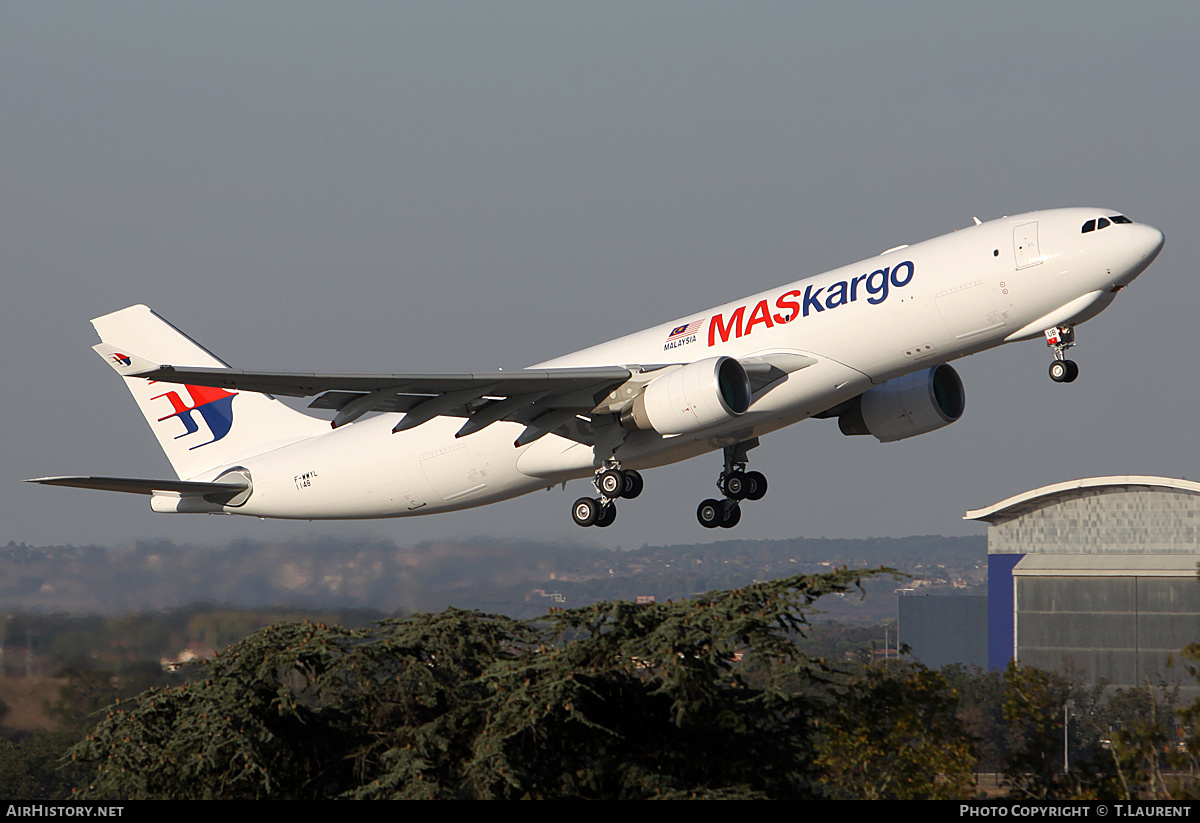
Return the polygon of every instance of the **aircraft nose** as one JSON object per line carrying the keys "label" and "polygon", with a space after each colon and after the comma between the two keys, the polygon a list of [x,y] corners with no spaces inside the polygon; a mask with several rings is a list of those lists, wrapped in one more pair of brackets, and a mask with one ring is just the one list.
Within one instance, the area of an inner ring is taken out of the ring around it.
{"label": "aircraft nose", "polygon": [[1156,228],[1147,224],[1136,224],[1122,228],[1133,230],[1130,234],[1130,245],[1126,264],[1122,267],[1124,271],[1117,282],[1118,287],[1128,285],[1150,265],[1161,251],[1165,241],[1164,234]]}
{"label": "aircraft nose", "polygon": [[1155,259],[1163,247],[1165,240],[1163,232],[1151,226],[1144,224],[1140,224],[1140,228],[1143,229],[1144,238],[1140,241],[1144,244],[1144,255],[1147,265]]}

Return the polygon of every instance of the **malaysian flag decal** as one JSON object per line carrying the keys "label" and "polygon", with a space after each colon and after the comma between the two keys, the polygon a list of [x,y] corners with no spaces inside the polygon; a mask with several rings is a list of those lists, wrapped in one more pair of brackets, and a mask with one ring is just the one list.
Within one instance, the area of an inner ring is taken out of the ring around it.
{"label": "malaysian flag decal", "polygon": [[686,324],[679,326],[671,330],[666,340],[669,341],[682,337],[696,333],[703,323],[705,318]]}

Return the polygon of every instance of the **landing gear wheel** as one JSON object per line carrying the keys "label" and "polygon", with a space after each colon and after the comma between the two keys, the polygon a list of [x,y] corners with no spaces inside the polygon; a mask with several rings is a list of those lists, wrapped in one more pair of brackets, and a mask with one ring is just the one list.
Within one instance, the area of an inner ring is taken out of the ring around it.
{"label": "landing gear wheel", "polygon": [[746,486],[745,499],[753,501],[760,500],[766,494],[767,488],[767,478],[760,472],[752,471],[745,474]]}
{"label": "landing gear wheel", "polygon": [[601,494],[606,498],[613,499],[620,496],[625,486],[625,479],[621,471],[614,469],[609,469],[600,473],[598,477],[597,486]]}
{"label": "landing gear wheel", "polygon": [[706,528],[715,528],[721,524],[723,519],[723,506],[722,502],[715,499],[706,499],[699,506],[697,510],[697,518],[700,524]]}
{"label": "landing gear wheel", "polygon": [[741,516],[740,507],[735,504],[730,506],[724,511],[723,516],[719,525],[723,528],[732,528],[740,522]]}
{"label": "landing gear wheel", "polygon": [[617,513],[615,504],[611,503],[600,507],[599,512],[595,520],[594,525],[598,527],[603,528],[610,526],[615,522]]}
{"label": "landing gear wheel", "polygon": [[726,475],[722,480],[720,484],[721,491],[731,500],[740,500],[747,497],[750,491],[747,479],[747,475],[740,471],[735,471]]}
{"label": "landing gear wheel", "polygon": [[600,505],[597,499],[584,497],[578,499],[573,505],[572,512],[572,516],[577,525],[584,527],[592,526],[596,523],[599,516]]}
{"label": "landing gear wheel", "polygon": [[722,447],[724,454],[724,466],[716,484],[726,499],[722,500],[711,499],[703,501],[697,511],[699,523],[708,528],[720,527],[731,528],[740,523],[741,515],[739,504],[741,500],[760,500],[767,492],[767,478],[759,471],[746,472],[747,452],[760,444],[757,437]]}
{"label": "landing gear wheel", "polygon": [[1072,361],[1065,358],[1065,352],[1076,345],[1074,326],[1068,325],[1052,327],[1044,332],[1047,344],[1054,351],[1054,359],[1049,368],[1050,377],[1054,382],[1065,383],[1073,382],[1078,375],[1078,366]]}
{"label": "landing gear wheel", "polygon": [[644,482],[640,474],[634,470],[624,470],[624,485],[622,490],[620,496],[626,499],[633,499],[639,496],[643,490],[644,486]]}
{"label": "landing gear wheel", "polygon": [[1052,380],[1059,383],[1069,383],[1074,381],[1078,375],[1078,366],[1074,361],[1068,360],[1054,360],[1050,366],[1049,373]]}

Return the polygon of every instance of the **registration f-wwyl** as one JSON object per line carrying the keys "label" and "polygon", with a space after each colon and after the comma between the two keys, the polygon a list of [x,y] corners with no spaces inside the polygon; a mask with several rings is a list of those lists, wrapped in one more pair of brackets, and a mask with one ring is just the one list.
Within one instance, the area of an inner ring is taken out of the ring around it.
{"label": "registration f-wwyl", "polygon": [[[725,458],[716,483],[722,496],[701,501],[696,516],[704,527],[732,527],[740,520],[742,501],[761,499],[768,487],[762,473],[747,470],[748,453],[763,436],[807,418],[837,418],[841,432],[891,442],[933,431],[960,419],[966,403],[962,381],[947,362],[1013,341],[1042,338],[1051,348],[1050,377],[1065,384],[1075,380],[1079,369],[1064,353],[1075,344],[1075,326],[1097,315],[1153,261],[1163,246],[1163,233],[1109,209],[1071,208],[1027,213],[989,221],[706,310],[523,370],[476,374],[345,375],[240,371],[230,367],[143,305],[133,306],[92,320],[102,342],[93,348],[122,376],[178,476],[164,480],[90,476],[40,478],[31,482],[145,494],[157,512],[201,512],[302,519],[380,518],[428,514],[490,504],[570,480],[589,477],[596,493],[577,499],[571,513],[580,526],[611,526],[618,498],[635,499],[644,487],[641,471],[721,449]],[[309,407],[333,411],[332,423],[294,410],[273,396],[315,397]]]}

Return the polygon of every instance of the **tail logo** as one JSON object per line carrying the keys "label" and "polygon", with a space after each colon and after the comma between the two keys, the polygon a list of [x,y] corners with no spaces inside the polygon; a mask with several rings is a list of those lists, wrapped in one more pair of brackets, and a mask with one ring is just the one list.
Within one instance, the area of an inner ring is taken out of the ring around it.
{"label": "tail logo", "polygon": [[115,352],[109,356],[113,362],[121,366],[128,367],[131,363],[131,358],[127,355],[119,352]]}
{"label": "tail logo", "polygon": [[183,399],[178,391],[169,391],[151,398],[151,401],[166,397],[174,412],[157,419],[159,423],[172,418],[178,419],[186,429],[182,434],[176,435],[174,439],[180,439],[197,433],[201,428],[193,413],[198,413],[211,436],[209,440],[190,446],[189,451],[221,440],[230,432],[233,422],[232,403],[237,394],[217,388],[186,385],[187,392],[190,396],[190,404]]}

